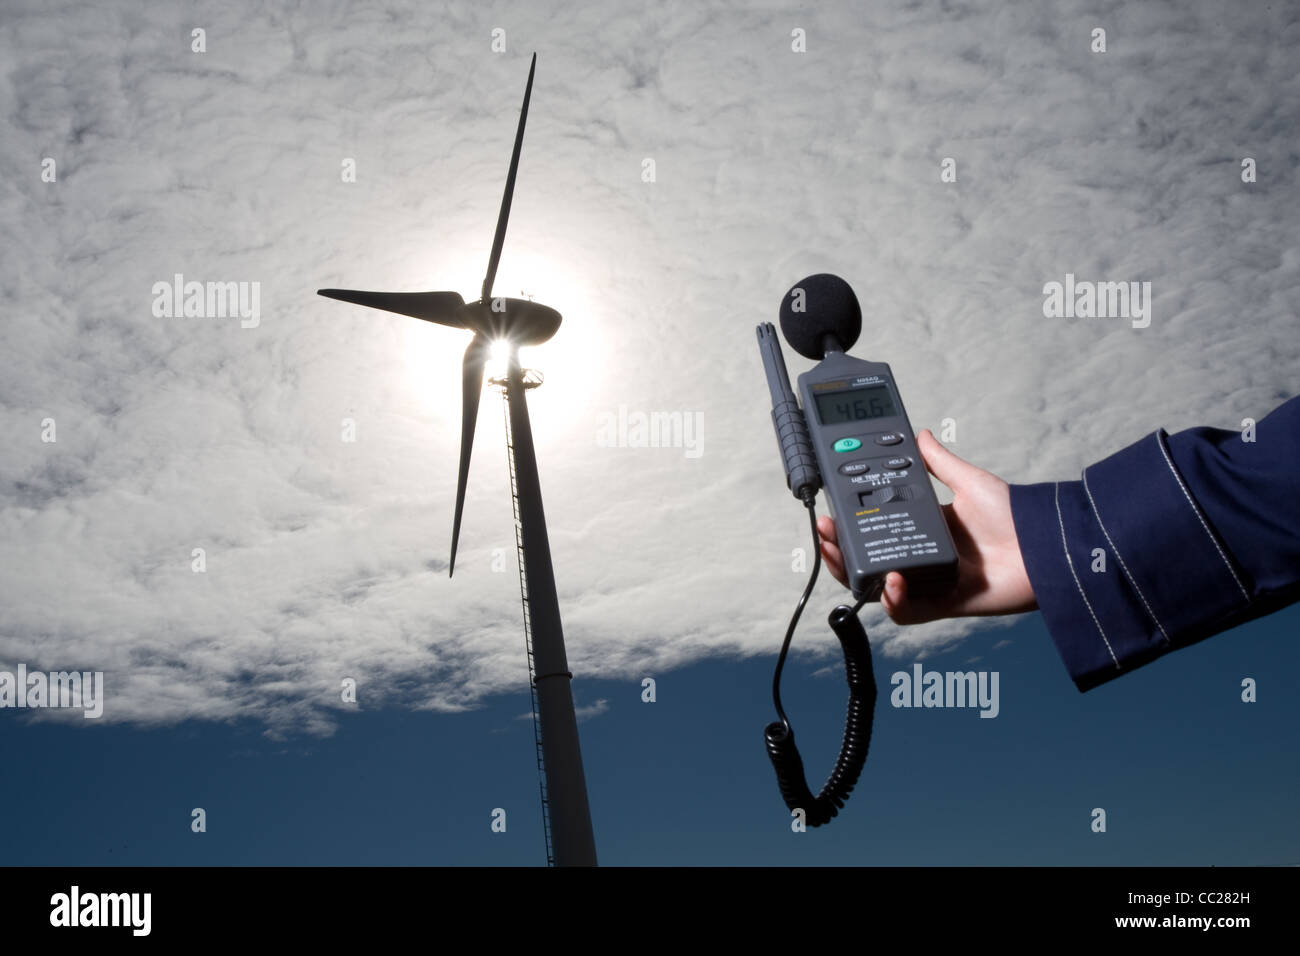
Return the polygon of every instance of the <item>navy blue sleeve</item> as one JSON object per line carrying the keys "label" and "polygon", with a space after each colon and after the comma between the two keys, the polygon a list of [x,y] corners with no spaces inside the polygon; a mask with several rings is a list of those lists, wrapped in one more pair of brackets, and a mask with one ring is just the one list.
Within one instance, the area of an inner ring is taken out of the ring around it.
{"label": "navy blue sleeve", "polygon": [[1011,486],[1011,506],[1022,555],[1041,612],[1072,679],[1083,692],[1168,653],[1300,600],[1300,396],[1281,405],[1248,432],[1199,427],[1169,435],[1162,428],[1083,471],[1081,480]]}

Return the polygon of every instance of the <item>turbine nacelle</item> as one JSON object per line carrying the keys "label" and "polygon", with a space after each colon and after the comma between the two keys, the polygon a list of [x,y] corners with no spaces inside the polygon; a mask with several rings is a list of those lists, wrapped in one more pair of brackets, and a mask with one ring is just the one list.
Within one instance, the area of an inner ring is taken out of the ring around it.
{"label": "turbine nacelle", "polygon": [[557,310],[526,299],[498,297],[488,301],[467,302],[459,311],[463,326],[491,340],[505,339],[515,346],[538,345],[550,339],[559,328],[563,317]]}

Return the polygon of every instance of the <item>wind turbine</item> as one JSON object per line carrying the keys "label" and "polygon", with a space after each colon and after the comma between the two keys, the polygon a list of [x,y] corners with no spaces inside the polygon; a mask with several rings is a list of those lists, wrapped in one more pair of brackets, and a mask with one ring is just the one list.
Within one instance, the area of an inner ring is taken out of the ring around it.
{"label": "wind turbine", "polygon": [[533,55],[490,257],[478,300],[467,302],[456,292],[397,293],[323,289],[317,294],[475,333],[464,354],[462,424],[458,480],[448,575],[453,575],[473,441],[486,362],[494,344],[505,343],[509,350],[505,379],[492,381],[504,387],[507,410],[507,448],[512,480],[526,641],[535,723],[548,863],[559,865],[596,865],[596,855],[563,635],[525,390],[540,384],[540,378],[519,367],[518,346],[539,344],[551,338],[562,323],[560,312],[530,300],[491,296],[506,231],[536,65]]}

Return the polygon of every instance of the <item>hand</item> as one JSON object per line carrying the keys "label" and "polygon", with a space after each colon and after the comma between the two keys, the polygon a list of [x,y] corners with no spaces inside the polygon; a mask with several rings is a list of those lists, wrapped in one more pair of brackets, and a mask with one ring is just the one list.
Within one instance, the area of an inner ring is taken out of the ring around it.
{"label": "hand", "polygon": [[[955,589],[947,595],[910,600],[904,575],[893,571],[887,575],[880,603],[897,624],[913,624],[949,617],[1022,613],[1038,608],[1023,562],[1011,513],[1009,485],[995,475],[968,463],[943,447],[928,429],[920,432],[916,439],[927,470],[952,490],[955,499],[941,507],[958,553],[958,577]],[[817,522],[822,556],[828,570],[842,585],[849,586],[832,518],[822,515]]]}

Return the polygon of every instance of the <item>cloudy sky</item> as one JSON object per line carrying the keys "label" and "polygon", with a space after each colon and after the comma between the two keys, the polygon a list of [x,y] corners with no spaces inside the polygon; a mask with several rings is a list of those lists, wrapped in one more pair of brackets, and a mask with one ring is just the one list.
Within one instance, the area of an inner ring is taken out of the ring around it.
{"label": "cloudy sky", "polygon": [[[547,380],[530,398],[571,669],[584,679],[637,680],[710,659],[770,656],[804,579],[791,554],[808,546],[806,518],[783,486],[753,326],[775,318],[781,294],[803,275],[827,270],[848,278],[864,307],[860,356],[892,363],[916,429],[954,421],[953,451],[1017,483],[1066,477],[1158,427],[1235,426],[1294,393],[1300,261],[1295,245],[1299,17],[1285,4],[676,4],[639,10],[546,4],[11,3],[0,23],[0,208],[8,239],[0,265],[0,665],[107,671],[105,721],[140,726],[244,719],[275,735],[331,735],[348,716],[339,681],[357,679],[361,707],[464,712],[525,683],[500,398],[484,394],[455,579],[447,579],[465,333],[316,297],[317,288],[479,291],[531,52],[539,53],[535,86],[497,294],[534,296],[565,314],[559,334],[523,355]],[[1044,318],[1043,285],[1065,278],[1152,283],[1150,327],[1119,318]],[[185,280],[260,283],[260,321],[154,315],[154,283]],[[971,632],[1008,623],[965,621],[896,629],[874,608],[863,615],[889,666],[999,636]],[[699,449],[608,447],[600,424],[620,411],[682,413],[702,421]],[[813,601],[828,608],[844,592],[826,579]],[[940,181],[944,159],[955,160],[957,182]],[[193,52],[192,29],[205,30],[206,52]],[[792,375],[810,365],[787,349]]]}

